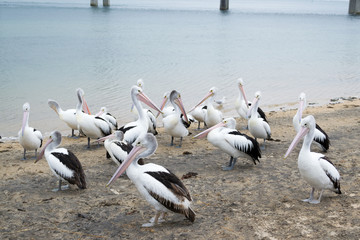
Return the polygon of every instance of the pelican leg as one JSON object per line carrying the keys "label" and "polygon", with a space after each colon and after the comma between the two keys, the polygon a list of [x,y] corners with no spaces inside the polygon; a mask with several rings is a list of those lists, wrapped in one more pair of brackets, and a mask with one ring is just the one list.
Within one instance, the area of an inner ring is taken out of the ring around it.
{"label": "pelican leg", "polygon": [[26,149],[24,147],[23,158],[22,160],[26,160]]}
{"label": "pelican leg", "polygon": [[171,140],[170,146],[173,146],[174,144],[174,137],[172,135]]}
{"label": "pelican leg", "polygon": [[63,180],[59,179],[59,183],[58,188],[53,189],[53,190],[51,191],[56,192],[68,189],[70,187],[67,185],[62,186],[62,181]]}
{"label": "pelican leg", "polygon": [[312,204],[316,204],[320,203],[321,197],[322,197],[323,189],[320,191],[320,194],[318,200],[312,200],[308,202]]}
{"label": "pelican leg", "polygon": [[302,200],[302,201],[307,202],[311,203],[309,202],[313,201],[313,197],[315,189],[316,188],[312,188],[311,192],[310,193],[310,197],[307,199]]}
{"label": "pelican leg", "polygon": [[225,171],[228,171],[233,169],[237,159],[232,157],[231,155],[230,161],[228,165],[229,166],[224,166],[221,168]]}
{"label": "pelican leg", "polygon": [[35,149],[35,157],[33,158],[37,159],[37,149]]}
{"label": "pelican leg", "polygon": [[198,121],[198,126],[197,130],[200,130],[200,121]]}
{"label": "pelican leg", "polygon": [[182,143],[183,137],[180,137],[180,143],[178,147],[179,148],[183,147],[182,146]]}
{"label": "pelican leg", "polygon": [[264,142],[267,140],[264,139],[263,145],[260,146],[261,151],[262,150],[265,150],[266,143]]}
{"label": "pelican leg", "polygon": [[[161,214],[159,218],[158,219],[158,223],[165,222],[166,212],[161,212]],[[150,219],[150,223],[153,223],[155,220],[155,216]]]}
{"label": "pelican leg", "polygon": [[[156,211],[156,212],[155,216],[151,219],[150,218],[150,222],[148,223],[143,224],[142,227],[151,227],[156,225],[157,224],[158,224],[159,217],[161,212],[160,211]],[[153,222],[152,220],[153,218]]]}
{"label": "pelican leg", "polygon": [[87,148],[90,149],[90,138],[88,136],[88,143]]}

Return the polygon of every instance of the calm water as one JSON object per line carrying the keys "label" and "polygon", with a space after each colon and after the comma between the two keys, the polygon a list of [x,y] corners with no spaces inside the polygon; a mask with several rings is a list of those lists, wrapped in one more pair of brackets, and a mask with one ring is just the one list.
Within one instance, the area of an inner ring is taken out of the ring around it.
{"label": "calm water", "polygon": [[360,18],[347,15],[348,1],[266,0],[230,0],[230,12],[219,12],[219,0],[111,0],[111,8],[103,8],[100,0],[98,9],[89,7],[89,1],[52,0],[10,1],[0,0],[0,133],[1,137],[16,136],[21,126],[23,103],[27,101],[31,104],[30,125],[42,131],[45,135],[55,129],[69,133],[65,124],[60,121],[53,110],[46,104],[49,98],[57,100],[63,109],[75,108],[77,101],[75,90],[79,87],[84,89],[90,109],[94,114],[104,105],[123,124],[134,119],[130,112],[130,88],[140,77],[145,81],[145,93],[160,105],[163,93],[175,89],[181,92],[186,109],[190,108],[203,97],[211,87],[218,86],[219,98],[228,97],[224,109],[226,116],[237,116],[233,104],[238,94],[236,78],[243,77],[248,98],[252,99],[255,91],[261,90],[263,94],[261,105],[266,109],[273,109],[275,104],[283,105],[296,101],[300,91],[306,92],[310,102],[322,103],[333,97],[360,96]]}

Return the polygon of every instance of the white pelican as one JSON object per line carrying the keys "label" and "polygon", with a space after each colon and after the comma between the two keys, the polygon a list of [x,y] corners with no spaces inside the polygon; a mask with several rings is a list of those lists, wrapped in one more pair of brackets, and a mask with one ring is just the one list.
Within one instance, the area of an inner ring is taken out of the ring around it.
{"label": "white pelican", "polygon": [[162,111],[145,95],[145,94],[140,87],[139,87],[135,85],[131,88],[131,95],[132,101],[138,113],[138,119],[135,121],[127,124],[118,129],[119,130],[123,132],[124,132],[124,140],[128,142],[129,143],[133,143],[137,138],[137,137],[143,133],[148,132],[149,126],[148,120],[139,101],[139,100],[143,102],[149,106],[150,107],[160,112]]}
{"label": "white pelican", "polygon": [[[170,94],[170,101],[173,106],[175,110],[173,113],[162,119],[165,131],[165,132],[171,136],[171,144],[169,145],[173,146],[174,144],[174,137],[180,137],[180,142],[179,147],[181,147],[183,138],[189,134],[187,127],[189,126],[189,122],[184,108],[180,94],[180,93],[175,90],[173,90]],[[182,113],[185,120],[183,120],[181,115]]]}
{"label": "white pelican", "polygon": [[222,170],[232,170],[235,164],[238,157],[242,156],[251,159],[256,166],[256,161],[260,162],[258,158],[261,158],[261,153],[258,142],[253,138],[241,133],[235,129],[236,123],[235,118],[226,118],[221,122],[210,128],[200,133],[192,138],[201,138],[207,136],[207,140],[215,146],[219,148],[231,156],[228,166],[224,166]]}
{"label": "white pelican", "polygon": [[81,164],[77,157],[70,151],[64,148],[57,148],[61,142],[61,133],[57,131],[53,131],[50,136],[49,139],[44,146],[35,163],[42,158],[44,154],[50,168],[53,173],[59,180],[59,184],[58,189],[54,189],[53,191],[56,191],[68,188],[68,186],[61,186],[62,180],[65,180],[71,184],[75,184],[81,189],[86,189],[86,184],[85,175]]}
{"label": "white pelican", "polygon": [[[315,141],[322,149],[325,152],[329,149],[330,143],[329,137],[328,136],[324,130],[317,124],[316,125],[315,132],[313,141]],[[305,110],[307,106],[305,93],[300,93],[299,98],[299,107],[296,114],[293,118],[293,125],[297,133],[300,129],[300,123],[302,118],[302,114],[304,110]]]}
{"label": "white pelican", "polygon": [[[246,120],[248,120],[247,114],[250,106],[251,106],[251,102],[248,102],[243,86],[244,84],[244,82],[242,78],[238,78],[237,81],[238,87],[240,91],[239,90],[239,95],[235,102],[235,108],[239,115],[241,117]],[[263,112],[261,108],[258,108],[257,112],[259,117],[263,118],[266,122],[266,116],[264,112]]]}
{"label": "white pelican", "polygon": [[101,107],[100,111],[95,115],[99,117],[100,117],[108,121],[108,123],[109,123],[112,130],[116,130],[118,126],[116,118],[113,116],[108,112],[106,107]]}
{"label": "white pelican", "polygon": [[86,102],[84,98],[83,99],[84,94],[83,90],[80,88],[77,89],[78,102],[76,110],[76,116],[78,124],[78,127],[81,132],[88,137],[88,146],[86,147],[90,148],[90,138],[95,139],[97,139],[108,135],[111,134],[111,128],[108,122],[104,119],[100,117],[98,117],[94,115],[90,115],[86,113],[82,112],[82,108],[83,102],[86,106]]}
{"label": "white pelican", "polygon": [[186,218],[193,222],[195,219],[195,213],[190,207],[192,200],[189,192],[180,180],[171,172],[167,169],[157,164],[150,163],[143,165],[138,165],[138,160],[143,157],[148,157],[156,151],[157,147],[157,142],[155,137],[150,132],[142,135],[137,139],[134,147],[131,151],[126,159],[117,170],[107,185],[109,185],[116,179],[126,170],[126,174],[135,185],[144,198],[156,209],[156,215],[149,222],[142,225],[144,227],[150,227],[157,224],[161,213],[163,217],[168,212],[172,211],[176,213],[184,214]]}
{"label": "white pelican", "polygon": [[[301,120],[300,129],[288,149],[285,155],[285,159],[295,147],[301,139],[305,136],[298,158],[298,167],[301,175],[304,179],[312,188],[309,199],[306,199],[302,201],[315,204],[320,203],[322,194],[324,189],[328,189],[338,194],[341,194],[340,185],[340,174],[329,159],[324,155],[319,153],[311,152],[310,147],[314,137],[316,124],[315,119],[312,115],[310,115]],[[320,192],[318,200],[313,199],[315,189],[321,190]]]}
{"label": "white pelican", "polygon": [[78,130],[78,125],[76,117],[76,109],[71,109],[63,110],[55,100],[49,99],[48,102],[49,107],[53,109],[62,121],[66,123],[69,128],[71,128],[72,132],[72,135],[70,136],[74,137],[74,130]]}
{"label": "white pelican", "polygon": [[23,118],[21,130],[18,132],[19,142],[24,149],[23,158],[23,160],[26,160],[26,150],[35,150],[35,159],[37,156],[37,149],[41,147],[43,138],[41,132],[31,127],[29,127],[29,123],[30,105],[27,101],[23,106]]}
{"label": "white pelican", "polygon": [[260,117],[259,117],[257,113],[258,109],[259,101],[261,97],[261,93],[262,92],[258,91],[255,93],[255,97],[252,105],[248,112],[248,116],[251,115],[250,119],[248,121],[248,128],[251,134],[254,136],[255,140],[258,138],[263,138],[264,140],[264,144],[261,149],[265,149],[265,140],[267,139],[271,139],[271,130],[269,125],[267,121]]}
{"label": "white pelican", "polygon": [[215,109],[213,105],[214,97],[217,91],[217,89],[216,87],[212,87],[204,98],[196,105],[192,108],[189,112],[193,111],[196,107],[200,106],[204,101],[208,100],[206,105],[207,107],[204,119],[204,121],[207,127],[211,127],[222,121],[222,114],[220,110]]}
{"label": "white pelican", "polygon": [[195,120],[198,121],[198,126],[197,130],[200,130],[200,125],[202,121],[204,124],[204,129],[206,126],[205,121],[205,117],[207,109],[207,108],[206,104],[205,106],[199,106],[193,109],[192,111],[192,115]]}

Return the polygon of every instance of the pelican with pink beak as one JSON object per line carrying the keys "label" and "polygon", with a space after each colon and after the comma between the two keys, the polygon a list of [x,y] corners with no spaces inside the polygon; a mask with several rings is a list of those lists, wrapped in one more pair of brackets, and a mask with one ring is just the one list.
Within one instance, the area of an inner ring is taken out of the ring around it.
{"label": "pelican with pink beak", "polygon": [[217,88],[216,87],[212,87],[203,99],[190,110],[189,113],[206,101],[207,101],[206,106],[207,106],[205,115],[204,120],[205,124],[207,127],[211,127],[222,121],[223,117],[222,116],[222,112],[218,110],[213,106],[214,98],[217,92]]}
{"label": "pelican with pink beak", "polygon": [[142,225],[144,227],[151,227],[164,220],[165,214],[172,211],[173,212],[182,214],[193,223],[195,219],[195,213],[191,208],[192,199],[188,190],[177,176],[164,167],[156,164],[150,163],[142,165],[137,164],[139,159],[151,156],[156,150],[158,145],[155,136],[150,133],[143,134],[136,140],[133,148],[127,157],[114,174],[106,186],[108,186],[116,180],[125,170],[128,177],[133,182],[140,193],[156,210],[156,214],[149,222]]}
{"label": "pelican with pink beak", "polygon": [[[176,137],[180,138],[180,142],[179,147],[181,147],[183,138],[189,134],[187,128],[190,124],[188,119],[186,113],[181,97],[180,93],[175,90],[173,90],[170,94],[170,101],[175,111],[164,118],[162,119],[165,131],[165,132],[171,136],[171,144],[169,145],[173,146],[174,144],[174,138]],[[182,118],[183,116],[184,120]]]}
{"label": "pelican with pink beak", "polygon": [[[340,185],[340,175],[338,171],[330,160],[324,155],[319,153],[311,152],[310,147],[314,137],[315,133],[315,128],[316,124],[315,119],[312,115],[310,115],[301,120],[300,127],[299,131],[290,145],[284,157],[288,157],[291,152],[300,141],[303,137],[304,139],[303,144],[298,156],[298,165],[299,171],[303,179],[312,187],[309,199],[302,200],[305,202],[308,202],[314,204],[320,203],[323,191],[326,189],[330,190],[338,194],[341,194]],[[320,191],[319,198],[314,200],[314,193],[316,189]]]}
{"label": "pelican with pink beak", "polygon": [[141,88],[135,85],[131,88],[131,97],[133,104],[137,110],[138,115],[138,119],[123,126],[118,129],[124,133],[124,140],[131,144],[132,143],[142,134],[148,132],[149,128],[149,123],[144,111],[141,105],[140,101],[144,103],[150,107],[162,113],[162,112],[153,102],[150,98],[148,98]]}
{"label": "pelican with pink beak", "polygon": [[[316,125],[315,132],[313,141],[319,145],[323,151],[324,152],[326,152],[329,148],[330,144],[330,140],[328,136],[324,130],[317,124]],[[302,114],[304,110],[305,110],[307,106],[305,93],[301,92],[299,96],[299,106],[297,112],[293,118],[293,125],[297,133],[299,131],[302,118]]]}
{"label": "pelican with pink beak", "polygon": [[39,155],[35,163],[41,159],[44,155],[52,172],[59,180],[59,185],[57,189],[53,189],[53,191],[57,191],[67,189],[68,185],[62,186],[62,180],[65,180],[71,184],[75,184],[81,189],[86,189],[86,184],[85,175],[81,164],[77,157],[70,151],[64,148],[58,148],[61,142],[61,133],[58,131],[53,131],[50,136]]}
{"label": "pelican with pink beak", "polygon": [[84,91],[80,88],[77,89],[78,102],[76,110],[76,116],[78,124],[78,129],[87,136],[88,140],[88,143],[87,148],[90,148],[90,138],[93,139],[97,139],[108,135],[111,134],[111,128],[108,122],[104,119],[103,118],[92,115],[82,112],[82,106],[84,105],[88,112],[89,112],[86,101],[85,102],[84,95]]}
{"label": "pelican with pink beak", "polygon": [[228,165],[223,167],[223,170],[232,170],[235,164],[238,157],[245,157],[253,161],[256,166],[256,162],[260,162],[258,158],[261,158],[261,151],[258,142],[253,138],[241,133],[235,129],[236,123],[235,118],[226,118],[221,122],[210,128],[200,133],[192,138],[202,138],[207,136],[207,140],[215,146],[219,148],[226,153],[230,155],[230,161]]}
{"label": "pelican with pink beak", "polygon": [[112,130],[116,130],[118,127],[117,121],[115,117],[108,112],[106,107],[101,107],[100,111],[94,116],[99,117],[100,117],[106,120],[109,124]]}
{"label": "pelican with pink beak", "polygon": [[35,159],[37,156],[37,149],[41,147],[43,138],[41,132],[31,127],[29,127],[29,123],[30,105],[27,101],[23,106],[23,118],[21,130],[18,132],[19,142],[24,149],[23,156],[23,160],[26,160],[26,151],[29,150],[35,150]]}

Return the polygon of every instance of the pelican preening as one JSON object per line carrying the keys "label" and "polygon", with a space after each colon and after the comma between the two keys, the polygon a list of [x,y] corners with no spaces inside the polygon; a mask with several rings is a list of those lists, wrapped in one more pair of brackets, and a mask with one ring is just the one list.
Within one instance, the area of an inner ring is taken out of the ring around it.
{"label": "pelican preening", "polygon": [[66,123],[68,127],[72,130],[72,135],[70,136],[74,137],[74,130],[78,130],[78,125],[76,117],[76,109],[71,109],[63,110],[60,106],[55,100],[49,99],[48,102],[49,107],[53,109],[62,121]]}
{"label": "pelican preening", "polygon": [[194,136],[194,138],[199,138],[207,136],[207,140],[215,146],[219,148],[231,156],[228,166],[223,166],[223,170],[232,170],[235,164],[238,157],[242,156],[251,159],[256,166],[256,161],[260,163],[259,158],[261,158],[261,153],[260,148],[258,142],[254,139],[246,135],[241,133],[235,129],[236,122],[234,118],[226,118],[221,122],[214,126]]}
{"label": "pelican preening", "polygon": [[67,186],[61,186],[62,180],[65,180],[71,184],[75,184],[81,189],[86,189],[86,184],[85,175],[81,164],[77,157],[70,151],[64,148],[57,148],[61,142],[61,134],[57,131],[53,131],[50,136],[39,155],[35,163],[39,160],[45,155],[45,157],[53,174],[59,179],[59,184],[58,189],[54,189],[53,191],[61,190],[67,188]]}
{"label": "pelican preening", "polygon": [[[180,142],[179,147],[181,147],[183,138],[189,134],[187,128],[189,124],[189,121],[181,99],[180,93],[175,90],[173,90],[170,94],[170,101],[175,111],[164,118],[162,119],[165,131],[167,133],[171,136],[171,146],[175,145],[174,144],[174,137],[178,137],[180,138]],[[184,117],[184,120],[181,118]],[[182,114],[183,116],[180,115]]]}
{"label": "pelican preening", "polygon": [[37,149],[41,147],[43,138],[41,132],[31,127],[29,127],[30,104],[27,102],[23,104],[23,118],[21,130],[18,132],[19,142],[24,149],[23,156],[23,160],[26,160],[26,151],[29,150],[35,150],[35,159],[37,156]]}
{"label": "pelican preening", "polygon": [[[329,137],[328,136],[324,130],[317,124],[316,125],[313,142],[314,140],[322,149],[325,152],[329,149],[330,143]],[[299,98],[299,107],[297,111],[297,112],[293,118],[293,125],[297,133],[300,129],[300,125],[303,111],[305,110],[307,106],[305,93],[300,93]]]}
{"label": "pelican preening", "polygon": [[251,106],[248,112],[247,117],[251,116],[249,120],[248,121],[248,128],[250,132],[254,137],[255,139],[260,138],[264,139],[264,142],[261,148],[265,150],[265,140],[267,139],[271,139],[271,130],[269,125],[268,122],[257,114],[258,110],[259,101],[261,97],[261,93],[262,92],[258,91],[255,93],[255,97]]}
{"label": "pelican preening", "polygon": [[139,101],[139,100],[143,102],[149,106],[150,107],[160,112],[162,112],[153,102],[150,98],[147,97],[140,87],[139,87],[135,85],[131,88],[131,96],[133,104],[137,110],[138,114],[138,118],[136,121],[128,123],[120,128],[118,129],[125,133],[124,134],[124,140],[128,142],[128,143],[132,143],[143,133],[149,132],[148,131],[149,127],[149,123],[147,118]]}
{"label": "pelican preening", "polygon": [[108,135],[111,134],[111,128],[108,122],[104,119],[103,118],[92,115],[82,112],[82,106],[84,103],[86,107],[87,106],[86,102],[84,98],[84,91],[80,88],[77,89],[78,102],[76,110],[76,116],[79,130],[86,136],[88,137],[88,146],[86,147],[90,148],[90,138],[95,139],[97,139]]}
{"label": "pelican preening", "polygon": [[192,111],[199,106],[204,102],[207,100],[207,104],[206,105],[207,107],[204,119],[204,121],[207,127],[211,127],[222,121],[222,112],[214,108],[213,103],[214,96],[215,96],[217,92],[217,88],[216,87],[212,87],[204,98],[189,111],[190,112]]}
{"label": "pelican preening", "polygon": [[115,117],[113,116],[108,112],[106,107],[101,107],[100,111],[94,116],[99,117],[100,117],[106,120],[109,124],[112,130],[116,130],[118,127],[117,121]]}
{"label": "pelican preening", "polygon": [[127,157],[114,174],[107,185],[108,186],[125,171],[130,180],[133,182],[138,190],[143,196],[156,210],[155,217],[150,220],[150,222],[143,224],[142,227],[149,227],[157,225],[161,214],[163,218],[166,213],[170,211],[177,213],[184,214],[186,218],[193,222],[195,219],[195,213],[191,208],[192,199],[189,192],[180,180],[171,172],[167,169],[157,164],[150,163],[143,165],[138,165],[138,160],[143,157],[148,157],[156,151],[157,147],[157,142],[155,137],[151,133],[147,133],[141,135],[136,141],[135,145]]}
{"label": "pelican preening", "polygon": [[[311,152],[310,147],[315,135],[315,128],[316,124],[315,119],[312,115],[310,115],[301,120],[300,128],[297,134],[286,152],[285,159],[295,147],[302,138],[305,137],[298,158],[298,167],[301,175],[304,179],[312,188],[309,199],[302,200],[314,204],[320,203],[323,190],[328,189],[338,194],[341,194],[340,185],[340,174],[329,159],[324,155],[319,153]],[[320,192],[319,197],[316,201],[313,197],[315,189],[318,189]]]}

